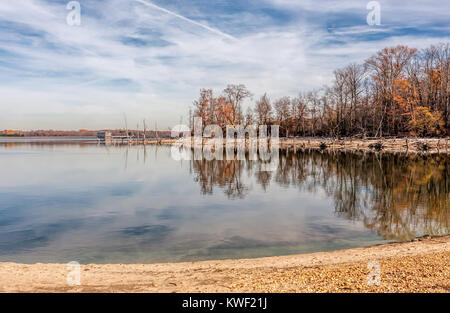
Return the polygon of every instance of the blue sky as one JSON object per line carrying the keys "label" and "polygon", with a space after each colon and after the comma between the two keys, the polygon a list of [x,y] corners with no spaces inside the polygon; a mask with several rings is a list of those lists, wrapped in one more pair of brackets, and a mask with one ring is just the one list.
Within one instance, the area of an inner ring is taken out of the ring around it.
{"label": "blue sky", "polygon": [[257,98],[265,92],[272,98],[287,95],[294,96],[303,91],[320,88],[331,81],[333,70],[352,62],[361,62],[383,47],[403,44],[418,48],[441,42],[448,42],[450,37],[450,2],[433,0],[412,1],[381,0],[381,26],[369,26],[366,21],[368,0],[305,1],[295,0],[246,0],[236,1],[214,0],[79,0],[81,7],[81,26],[69,26],[66,22],[68,0],[0,0],[0,128],[27,129],[37,128],[70,129],[88,128],[93,129],[123,127],[123,112],[127,114],[129,125],[133,126],[144,117],[151,126],[158,120],[158,128],[165,129],[179,123],[181,115],[187,116],[188,107],[197,96],[200,88],[213,88],[218,92],[230,83],[241,83],[247,85]]}

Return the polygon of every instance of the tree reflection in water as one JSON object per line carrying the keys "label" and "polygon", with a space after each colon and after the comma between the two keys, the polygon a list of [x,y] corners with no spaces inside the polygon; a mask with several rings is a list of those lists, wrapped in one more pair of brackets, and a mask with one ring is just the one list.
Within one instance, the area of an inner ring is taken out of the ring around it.
{"label": "tree reflection in water", "polygon": [[222,189],[230,199],[243,198],[251,191],[250,184],[246,184],[252,177],[266,192],[270,192],[270,183],[289,188],[294,187],[310,193],[324,191],[334,201],[334,213],[349,220],[361,221],[369,229],[388,240],[407,240],[421,234],[447,234],[449,230],[450,204],[450,172],[449,165],[450,157],[446,155],[420,155],[330,152],[281,150],[276,171],[262,171],[262,162],[249,160],[248,156],[245,160],[195,160],[191,161],[195,179],[200,185],[202,194],[212,194],[215,187]]}

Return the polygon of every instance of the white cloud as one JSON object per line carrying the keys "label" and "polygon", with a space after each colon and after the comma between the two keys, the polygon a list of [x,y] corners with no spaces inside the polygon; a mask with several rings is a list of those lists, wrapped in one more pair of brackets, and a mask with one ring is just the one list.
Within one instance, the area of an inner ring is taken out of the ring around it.
{"label": "white cloud", "polygon": [[[0,43],[6,62],[0,62],[0,77],[2,98],[0,124],[5,128],[98,128],[122,126],[122,112],[127,112],[131,123],[145,117],[151,121],[158,120],[158,124],[165,128],[178,122],[180,115],[187,114],[188,106],[197,95],[200,88],[211,87],[218,91],[228,83],[244,83],[257,96],[267,91],[271,96],[294,95],[300,91],[320,87],[329,81],[333,70],[350,62],[363,60],[385,45],[408,44],[418,47],[449,39],[443,35],[432,38],[408,35],[379,40],[357,41],[352,37],[374,32],[366,25],[344,27],[328,32],[326,25],[305,20],[303,8],[319,13],[329,10],[336,12],[351,8],[357,1],[333,2],[328,5],[310,1],[302,2],[275,0],[267,2],[275,8],[289,8],[298,18],[280,26],[274,18],[251,12],[227,13],[227,23],[222,23],[218,17],[219,28],[204,20],[182,19],[176,11],[169,14],[155,7],[143,5],[140,1],[83,1],[81,27],[70,27],[64,22],[67,12],[65,5],[38,0],[23,0],[19,2],[0,1],[0,21],[11,23],[8,29],[0,23]],[[376,31],[386,33],[396,28],[391,25]],[[251,24],[251,28],[237,32],[245,23]],[[223,29],[224,25],[231,25],[230,29]],[[237,39],[231,41],[227,34]]]}

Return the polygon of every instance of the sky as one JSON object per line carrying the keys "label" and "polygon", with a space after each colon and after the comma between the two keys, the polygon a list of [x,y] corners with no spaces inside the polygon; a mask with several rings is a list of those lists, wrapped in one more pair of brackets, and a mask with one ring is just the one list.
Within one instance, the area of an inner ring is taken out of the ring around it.
{"label": "sky", "polygon": [[266,92],[273,99],[283,96],[295,96],[300,92],[321,88],[331,82],[334,70],[353,62],[362,62],[384,47],[402,44],[421,49],[433,44],[450,41],[450,2],[439,0],[379,0],[381,25],[368,25],[367,16],[372,10],[366,8],[370,1],[362,0],[229,0],[80,0],[80,25],[68,25],[67,16],[75,12],[66,6],[71,1],[53,0],[0,0],[0,129],[87,129],[124,128],[124,115],[130,128],[141,127],[143,118],[153,128],[156,122],[158,129],[166,130],[181,122],[186,123],[189,108],[197,97],[201,88],[212,88],[217,94],[229,84],[245,84],[254,96],[245,105],[249,105]]}

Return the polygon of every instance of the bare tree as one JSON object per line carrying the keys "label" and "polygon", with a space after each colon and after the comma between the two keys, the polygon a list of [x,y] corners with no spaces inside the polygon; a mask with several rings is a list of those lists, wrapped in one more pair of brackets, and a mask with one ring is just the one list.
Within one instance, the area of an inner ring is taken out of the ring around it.
{"label": "bare tree", "polygon": [[242,108],[242,104],[243,100],[247,98],[252,96],[252,93],[242,84],[237,85],[228,85],[224,90],[224,94],[231,106],[231,112],[232,116],[230,121],[232,125],[240,124],[243,119]]}
{"label": "bare tree", "polygon": [[270,101],[266,93],[256,102],[255,113],[256,113],[259,125],[268,125],[271,123],[272,117],[272,107]]}
{"label": "bare tree", "polygon": [[275,109],[276,117],[276,122],[279,124],[280,128],[280,135],[284,136],[288,136],[289,129],[290,125],[291,115],[291,101],[290,97],[282,97],[276,101],[274,105]]}

